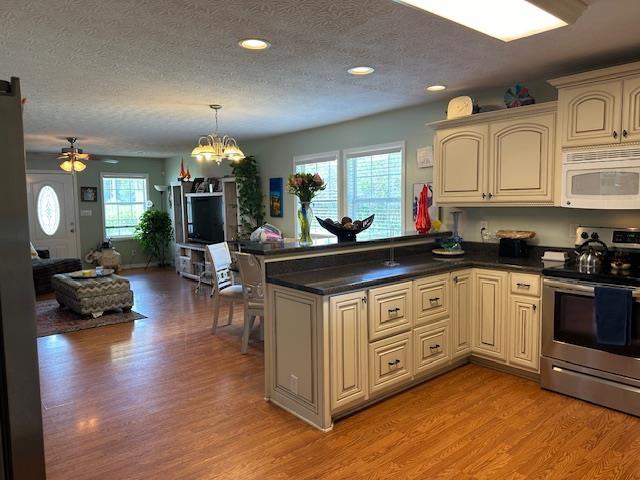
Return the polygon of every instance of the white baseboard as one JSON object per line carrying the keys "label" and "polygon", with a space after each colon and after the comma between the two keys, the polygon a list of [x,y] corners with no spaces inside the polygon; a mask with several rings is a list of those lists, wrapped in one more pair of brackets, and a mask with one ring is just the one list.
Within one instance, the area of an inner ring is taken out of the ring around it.
{"label": "white baseboard", "polygon": [[[144,263],[140,263],[126,264],[121,266],[122,269],[127,270],[125,269],[143,268],[147,267],[147,263],[143,262]],[[152,262],[148,264],[149,267],[157,267],[159,266],[158,262]]]}

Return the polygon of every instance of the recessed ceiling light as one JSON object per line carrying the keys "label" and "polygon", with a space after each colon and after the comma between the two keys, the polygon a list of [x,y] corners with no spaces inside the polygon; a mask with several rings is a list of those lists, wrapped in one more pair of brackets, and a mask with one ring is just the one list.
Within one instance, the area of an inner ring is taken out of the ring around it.
{"label": "recessed ceiling light", "polygon": [[398,2],[424,10],[445,18],[506,42],[533,35],[565,26],[575,21],[586,8],[585,4],[581,2],[562,0],[557,0],[553,2],[538,0],[449,0],[445,1],[437,0],[395,0]]}
{"label": "recessed ceiling light", "polygon": [[348,69],[348,73],[352,75],[359,76],[368,75],[374,72],[376,70],[375,69],[369,66],[356,66],[358,67],[353,67]]}
{"label": "recessed ceiling light", "polygon": [[243,48],[250,50],[263,50],[268,49],[271,45],[270,43],[264,40],[259,39],[255,39],[244,39],[239,41],[239,45]]}
{"label": "recessed ceiling light", "polygon": [[431,85],[426,87],[426,90],[432,92],[436,92],[445,90],[447,87],[444,85]]}

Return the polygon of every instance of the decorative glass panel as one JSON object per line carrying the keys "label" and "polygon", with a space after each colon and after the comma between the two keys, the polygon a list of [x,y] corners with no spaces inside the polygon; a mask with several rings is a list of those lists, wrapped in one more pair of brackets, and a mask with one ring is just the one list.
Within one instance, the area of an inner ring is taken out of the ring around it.
{"label": "decorative glass panel", "polygon": [[37,217],[41,229],[47,236],[53,236],[58,230],[61,218],[61,213],[60,204],[57,193],[55,191],[51,186],[45,185],[38,194],[36,203]]}

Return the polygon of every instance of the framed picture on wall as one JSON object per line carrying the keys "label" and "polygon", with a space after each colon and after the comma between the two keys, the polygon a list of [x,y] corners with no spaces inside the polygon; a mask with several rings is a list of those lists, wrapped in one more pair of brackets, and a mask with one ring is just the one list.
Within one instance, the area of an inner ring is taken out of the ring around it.
{"label": "framed picture on wall", "polygon": [[271,217],[283,217],[284,213],[283,196],[283,177],[277,178],[270,178],[269,183],[269,208]]}
{"label": "framed picture on wall", "polygon": [[439,209],[434,201],[433,192],[433,182],[425,182],[423,183],[417,183],[413,184],[412,205],[412,216],[414,224],[417,216],[418,204],[421,191],[425,185],[428,189],[428,206],[429,216],[431,220],[440,219]]}
{"label": "framed picture on wall", "polygon": [[98,193],[97,191],[97,187],[88,187],[82,186],[84,187],[80,187],[81,192],[81,201],[84,202],[97,202]]}

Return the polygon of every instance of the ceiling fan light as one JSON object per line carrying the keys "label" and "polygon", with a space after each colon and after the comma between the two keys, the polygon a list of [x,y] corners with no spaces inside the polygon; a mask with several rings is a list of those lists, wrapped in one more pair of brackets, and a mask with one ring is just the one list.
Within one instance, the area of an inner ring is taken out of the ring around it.
{"label": "ceiling fan light", "polygon": [[80,161],[74,161],[73,164],[73,170],[77,172],[81,172],[85,170],[86,169],[86,165]]}
{"label": "ceiling fan light", "polygon": [[67,172],[72,172],[73,170],[73,164],[70,160],[66,160],[59,165],[61,169]]}

